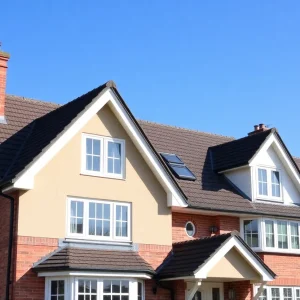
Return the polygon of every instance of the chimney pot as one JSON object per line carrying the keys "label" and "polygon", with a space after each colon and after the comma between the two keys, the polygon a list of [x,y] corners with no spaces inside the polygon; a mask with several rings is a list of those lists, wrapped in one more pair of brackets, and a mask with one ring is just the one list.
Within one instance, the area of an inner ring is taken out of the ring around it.
{"label": "chimney pot", "polygon": [[254,131],[248,133],[248,136],[251,135],[262,132],[268,130],[268,129],[265,124],[261,123],[258,125],[254,125]]}
{"label": "chimney pot", "polygon": [[254,131],[260,130],[259,129],[259,125],[254,125]]}
{"label": "chimney pot", "polygon": [[5,116],[5,108],[6,90],[7,70],[7,63],[9,59],[9,54],[0,50],[0,123],[6,123]]}

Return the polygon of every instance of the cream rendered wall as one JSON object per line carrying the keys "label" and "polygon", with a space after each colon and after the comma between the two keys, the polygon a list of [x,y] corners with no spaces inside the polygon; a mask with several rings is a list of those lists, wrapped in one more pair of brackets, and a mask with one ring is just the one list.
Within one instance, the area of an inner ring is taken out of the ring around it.
{"label": "cream rendered wall", "polygon": [[[270,146],[267,151],[259,153],[255,160],[255,165],[258,166],[263,166],[276,168],[280,170],[282,185],[283,197],[284,203],[288,204],[295,203],[300,203],[300,197],[299,192],[296,187],[289,174],[288,173],[286,168],[279,157],[274,147]],[[255,171],[255,176],[257,176],[256,172]]]}
{"label": "cream rendered wall", "polygon": [[225,176],[234,184],[244,193],[251,199],[252,199],[251,177],[251,170],[249,166],[231,171],[225,173]]}
{"label": "cream rendered wall", "polygon": [[[35,189],[20,193],[18,235],[25,236],[59,238],[66,238],[66,218],[67,196],[74,196],[110,200],[132,202],[132,241],[138,243],[172,245],[171,210],[167,206],[167,195],[118,121],[109,107],[105,106],[98,114],[94,116],[82,130],[43,168],[35,178]],[[126,180],[121,180],[80,175],[81,163],[81,138],[83,132],[124,139],[126,143]]]}
{"label": "cream rendered wall", "polygon": [[231,249],[210,271],[207,276],[209,278],[225,278],[240,279],[253,280],[257,280],[261,279],[259,274],[242,256],[236,249]]}

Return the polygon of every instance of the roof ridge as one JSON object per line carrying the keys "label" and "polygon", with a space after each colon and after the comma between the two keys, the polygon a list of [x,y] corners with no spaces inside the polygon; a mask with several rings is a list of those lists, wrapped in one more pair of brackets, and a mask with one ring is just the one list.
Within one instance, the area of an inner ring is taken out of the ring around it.
{"label": "roof ridge", "polygon": [[45,101],[33,98],[21,96],[16,95],[12,94],[6,94],[6,97],[10,97],[17,98],[20,100],[28,101],[33,102],[38,102],[43,104],[47,104],[59,107],[63,105],[61,104],[60,104],[53,102],[49,101]]}
{"label": "roof ridge", "polygon": [[207,236],[191,240],[182,241],[174,243],[173,242],[173,246],[177,246],[178,245],[194,243],[206,240],[218,239],[223,237],[228,236],[228,237],[236,235],[236,231],[232,231],[232,232],[222,234],[211,236]]}
{"label": "roof ridge", "polygon": [[264,134],[267,132],[269,132],[270,133],[275,131],[277,129],[275,128],[270,128],[264,131],[259,132],[252,135],[249,135],[236,139],[220,144],[214,146],[208,147],[211,148],[216,148],[221,147],[227,144],[235,142],[238,142],[247,138],[254,137],[259,135]]}
{"label": "roof ridge", "polygon": [[232,136],[227,136],[219,134],[209,132],[205,132],[200,130],[192,129],[184,127],[177,126],[168,124],[164,124],[152,121],[137,119],[137,120],[139,123],[142,122],[150,124],[157,125],[163,127],[168,127],[176,129],[179,129],[187,131],[200,133],[209,135],[213,136],[217,136],[225,138],[229,138],[233,140],[237,139],[236,138]]}

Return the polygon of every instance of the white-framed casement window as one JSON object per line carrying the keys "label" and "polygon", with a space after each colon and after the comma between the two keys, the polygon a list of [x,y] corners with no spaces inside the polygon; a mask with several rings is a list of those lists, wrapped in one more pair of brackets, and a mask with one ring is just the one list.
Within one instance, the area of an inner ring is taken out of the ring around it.
{"label": "white-framed casement window", "polygon": [[46,280],[45,300],[50,300],[144,300],[144,282],[136,279],[120,278],[105,278],[83,277],[77,277],[59,278],[53,279],[49,277]]}
{"label": "white-framed casement window", "polygon": [[256,179],[257,183],[257,197],[258,199],[275,201],[282,201],[283,197],[282,196],[282,182],[280,170],[271,168],[261,167],[257,167],[257,175]]}
{"label": "white-framed casement window", "polygon": [[275,252],[300,253],[300,221],[292,221],[288,220],[276,219],[257,218],[255,219],[241,219],[241,234],[246,242],[252,249],[257,251],[260,250],[271,252]]}
{"label": "white-framed casement window", "polygon": [[87,199],[68,197],[68,212],[67,237],[74,238],[98,240],[121,241],[130,241],[131,225],[131,203],[107,201]]}
{"label": "white-framed casement window", "polygon": [[[288,286],[289,287],[279,286],[266,286],[263,291],[259,298],[261,300],[299,300],[300,298],[300,287]],[[258,289],[258,287],[255,288],[255,293],[257,293]]]}
{"label": "white-framed casement window", "polygon": [[82,143],[81,174],[88,175],[112,178],[125,179],[125,140],[118,139],[90,134],[85,134],[85,132],[82,136]]}

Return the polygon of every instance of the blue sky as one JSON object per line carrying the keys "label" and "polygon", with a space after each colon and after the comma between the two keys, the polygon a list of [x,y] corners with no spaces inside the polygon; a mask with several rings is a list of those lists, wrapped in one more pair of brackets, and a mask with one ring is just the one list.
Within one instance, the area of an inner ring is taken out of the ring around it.
{"label": "blue sky", "polygon": [[10,0],[1,3],[0,33],[1,49],[10,53],[7,89],[8,93],[61,103],[65,103],[110,79],[115,81],[120,92],[137,118],[231,136],[242,137],[252,130],[254,124],[264,123],[277,128],[293,155],[300,156],[298,125],[300,106],[300,1],[181,1],[171,0],[133,1],[65,0],[39,1]]}

